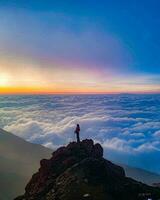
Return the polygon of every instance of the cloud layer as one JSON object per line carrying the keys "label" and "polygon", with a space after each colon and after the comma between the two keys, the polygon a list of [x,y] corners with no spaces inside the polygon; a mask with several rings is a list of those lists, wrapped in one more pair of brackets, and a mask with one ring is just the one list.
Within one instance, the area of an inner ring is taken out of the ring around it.
{"label": "cloud layer", "polygon": [[87,95],[73,96],[69,95],[59,96],[51,96],[0,96],[0,126],[5,129],[31,142],[38,143],[53,149],[57,148],[59,145],[63,145],[75,139],[74,136],[74,130],[76,123],[80,123],[81,127],[81,138],[92,138],[96,141],[101,143],[105,150],[105,157],[106,157],[115,161],[125,163],[134,166],[143,168],[160,173],[160,166],[159,162],[160,156],[160,95]]}

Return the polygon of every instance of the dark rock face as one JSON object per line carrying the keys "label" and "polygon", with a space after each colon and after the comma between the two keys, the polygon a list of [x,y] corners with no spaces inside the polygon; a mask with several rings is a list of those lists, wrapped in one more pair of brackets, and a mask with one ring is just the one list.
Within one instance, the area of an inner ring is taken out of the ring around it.
{"label": "dark rock face", "polygon": [[73,142],[68,145],[69,146],[59,148],[57,151],[53,152],[51,159],[44,159],[40,161],[40,168],[38,172],[32,176],[32,178],[25,188],[25,194],[22,196],[15,199],[18,200],[81,200],[85,199],[94,200],[145,200],[151,198],[154,200],[158,200],[160,197],[160,189],[151,187],[133,180],[129,178],[125,177],[125,172],[122,168],[108,161],[103,158],[103,149],[100,144],[94,144],[92,140],[83,140],[80,144]]}

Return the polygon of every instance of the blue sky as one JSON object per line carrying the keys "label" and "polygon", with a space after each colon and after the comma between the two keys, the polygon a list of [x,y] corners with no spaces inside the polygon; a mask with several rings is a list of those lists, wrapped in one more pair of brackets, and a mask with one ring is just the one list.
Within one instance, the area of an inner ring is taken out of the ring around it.
{"label": "blue sky", "polygon": [[[12,69],[19,72],[19,65],[26,63],[32,70],[42,74],[44,69],[50,74],[60,69],[64,72],[63,77],[66,71],[70,72],[74,70],[76,74],[81,74],[82,78],[80,76],[79,85],[82,81],[84,86],[77,91],[81,92],[82,90],[92,92],[92,87],[83,80],[83,75],[88,73],[85,69],[90,69],[93,73],[87,79],[91,82],[95,82],[95,92],[159,92],[160,90],[160,58],[159,54],[160,50],[160,15],[158,9],[160,5],[159,0],[133,1],[120,1],[116,0],[110,1],[52,1],[47,0],[45,1],[2,1],[0,3],[0,24],[1,28],[0,35],[1,48],[0,46],[1,57],[4,61],[1,65],[1,71],[11,77],[7,86],[15,85],[16,88],[18,83],[14,83],[12,75]],[[47,90],[48,91],[55,86],[45,80],[52,79],[58,86],[59,78],[45,76],[43,81],[40,77],[35,81],[40,83],[35,86],[41,88],[41,82],[45,82]],[[27,82],[28,78],[23,75],[23,81],[19,79],[20,84],[26,86],[31,87],[32,80]],[[71,81],[68,83],[64,77],[62,86],[58,90],[67,91],[71,90],[64,88],[65,84],[72,85]],[[113,77],[110,81],[110,85],[104,84],[108,81],[105,77]],[[70,89],[76,92],[76,83],[75,87]],[[68,76],[67,80],[72,78],[72,76]],[[130,91],[130,84],[133,88]],[[113,88],[118,84],[118,88]],[[9,61],[6,65],[6,63],[9,57]]]}
{"label": "blue sky", "polygon": [[[65,17],[71,18],[72,22],[68,24],[67,20],[62,22],[64,26],[70,26],[70,31],[77,34],[81,31],[83,31],[83,23],[87,24],[90,26],[94,26],[105,34],[109,32],[117,36],[125,45],[129,52],[132,56],[134,60],[131,67],[132,67],[136,70],[148,73],[160,73],[160,58],[159,54],[160,48],[160,37],[159,39],[160,31],[160,18],[159,9],[160,3],[158,0],[132,1],[128,1],[124,0],[120,1],[116,0],[110,1],[54,1],[27,1],[22,0],[18,1],[2,1],[0,2],[1,8],[8,10],[9,8],[10,12],[17,10],[24,9],[24,12],[28,12],[32,11],[32,15],[36,18],[39,12],[47,12],[51,14],[54,13],[58,13]],[[49,33],[52,25],[55,26],[55,23],[59,23],[59,19],[52,21],[48,20],[44,13],[44,17],[40,19],[43,23],[45,22]],[[25,27],[25,20],[24,25]]]}

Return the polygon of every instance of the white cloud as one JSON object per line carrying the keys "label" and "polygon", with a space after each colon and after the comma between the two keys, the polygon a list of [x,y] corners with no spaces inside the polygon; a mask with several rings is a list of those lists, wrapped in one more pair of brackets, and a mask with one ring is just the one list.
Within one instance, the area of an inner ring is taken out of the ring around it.
{"label": "white cloud", "polygon": [[155,132],[154,135],[156,137],[160,137],[160,130],[159,130]]}
{"label": "white cloud", "polygon": [[103,147],[108,149],[112,149],[118,151],[122,151],[128,153],[130,153],[132,150],[131,146],[130,148],[127,141],[120,139],[116,137],[114,137],[114,138],[106,140],[103,144],[102,142]]}
{"label": "white cloud", "polygon": [[[123,154],[121,162],[126,162],[125,155],[132,155],[136,161],[137,157],[147,153],[149,155],[155,151],[156,155],[160,148],[160,143],[156,140],[160,135],[159,131],[160,129],[160,101],[159,96],[126,95],[113,95],[85,96],[23,96],[19,97],[13,96],[8,97],[0,96],[0,123],[1,127],[31,142],[38,143],[50,148],[57,148],[58,146],[66,144],[71,141],[75,140],[74,129],[76,124],[80,122],[81,130],[81,139],[90,138],[101,143],[106,151],[111,155],[111,160],[113,157],[113,151],[115,155],[114,159],[118,159],[119,152]],[[156,106],[156,110],[155,108],[154,101],[159,102]],[[148,101],[151,106],[150,110],[148,106]],[[137,165],[142,161],[140,159],[137,163]],[[156,156],[160,158],[160,154]]]}
{"label": "white cloud", "polygon": [[154,144],[155,143],[148,143],[150,142],[140,145],[137,149],[134,149],[138,152],[146,152],[155,151],[159,151],[160,153],[160,148],[155,147]]}

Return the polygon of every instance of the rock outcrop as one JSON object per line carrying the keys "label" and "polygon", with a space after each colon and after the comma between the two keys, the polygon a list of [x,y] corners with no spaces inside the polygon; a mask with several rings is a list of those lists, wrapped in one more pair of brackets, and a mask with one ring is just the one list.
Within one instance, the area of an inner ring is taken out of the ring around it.
{"label": "rock outcrop", "polygon": [[94,144],[92,140],[84,140],[80,143],[71,142],[68,146],[64,147],[60,147],[57,151],[53,152],[51,159],[44,159],[40,161],[40,168],[38,172],[32,176],[32,178],[26,186],[24,195],[16,198],[16,200],[81,200],[85,199],[94,200],[145,200],[149,198],[156,200],[160,199],[160,189],[145,185],[130,178],[126,178],[123,168],[120,167],[103,158],[103,149],[100,144]]}

